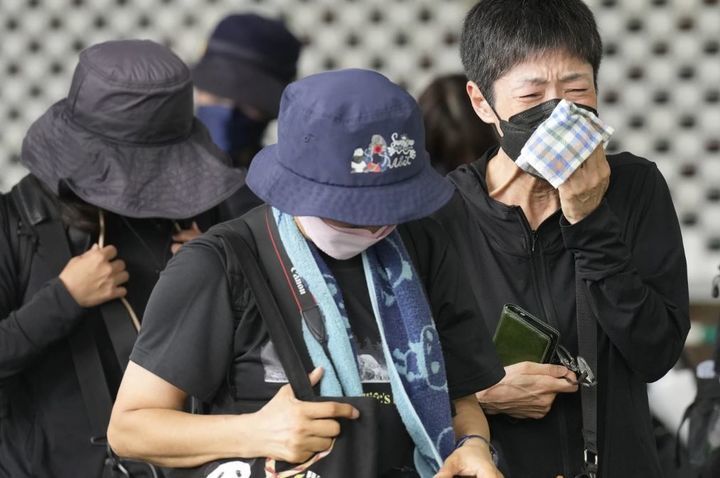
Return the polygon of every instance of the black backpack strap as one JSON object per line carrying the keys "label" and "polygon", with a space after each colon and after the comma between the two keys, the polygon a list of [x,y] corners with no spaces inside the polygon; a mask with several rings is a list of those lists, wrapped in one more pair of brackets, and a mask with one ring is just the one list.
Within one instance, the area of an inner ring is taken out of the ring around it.
{"label": "black backpack strap", "polygon": [[138,336],[138,332],[133,324],[125,307],[120,300],[113,300],[103,304],[98,307],[98,311],[101,316],[106,328],[118,362],[124,372],[129,362],[129,358]]}
{"label": "black backpack strap", "polygon": [[313,400],[315,396],[298,349],[284,317],[280,309],[266,277],[260,268],[257,257],[252,253],[249,243],[245,238],[252,235],[248,224],[241,220],[237,220],[230,223],[214,228],[214,234],[222,240],[225,249],[227,273],[230,281],[236,281],[237,277],[244,276],[253,293],[259,312],[262,317],[279,358],[296,398],[303,401]]}
{"label": "black backpack strap", "polygon": [[578,352],[577,365],[580,371],[579,381],[581,385],[582,431],[584,446],[584,471],[586,476],[593,478],[597,477],[599,461],[597,423],[597,400],[598,343],[597,322],[594,318],[589,302],[587,285],[576,270],[576,306],[577,310]]}

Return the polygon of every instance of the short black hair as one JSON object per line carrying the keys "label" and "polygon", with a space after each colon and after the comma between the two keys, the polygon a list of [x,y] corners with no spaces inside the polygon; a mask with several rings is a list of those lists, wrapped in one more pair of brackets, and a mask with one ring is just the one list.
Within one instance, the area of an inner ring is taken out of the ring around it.
{"label": "short black hair", "polygon": [[547,52],[564,51],[589,63],[593,67],[595,86],[602,56],[602,42],[592,11],[580,0],[480,0],[468,13],[464,21],[460,49],[463,65],[468,79],[475,82],[490,104],[494,103],[494,83],[516,65]]}

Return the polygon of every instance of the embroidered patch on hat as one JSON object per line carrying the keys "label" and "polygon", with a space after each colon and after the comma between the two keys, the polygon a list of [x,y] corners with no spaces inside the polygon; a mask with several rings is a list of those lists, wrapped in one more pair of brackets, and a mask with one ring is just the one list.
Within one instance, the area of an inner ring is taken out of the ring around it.
{"label": "embroidered patch on hat", "polygon": [[365,149],[357,147],[354,151],[351,166],[351,173],[381,173],[393,169],[409,166],[416,157],[416,151],[414,147],[415,141],[404,134],[392,133],[389,146],[382,135],[376,134],[372,136],[370,143]]}

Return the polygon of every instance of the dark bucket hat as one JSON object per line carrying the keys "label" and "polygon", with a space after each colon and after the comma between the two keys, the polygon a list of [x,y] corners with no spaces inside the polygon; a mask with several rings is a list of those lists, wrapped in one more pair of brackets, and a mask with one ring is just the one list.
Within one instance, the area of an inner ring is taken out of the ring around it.
{"label": "dark bucket hat", "polygon": [[158,217],[176,219],[192,217],[219,204],[244,184],[244,172],[230,168],[227,156],[214,145],[206,129],[193,115],[193,91],[188,67],[167,48],[150,41],[129,40],[100,43],[81,52],[68,96],[54,105],[30,127],[22,145],[21,162],[57,194],[63,182],[76,194],[88,203],[128,217]]}
{"label": "dark bucket hat", "polygon": [[265,18],[254,14],[234,14],[226,17],[217,25],[208,42],[206,51],[198,63],[192,67],[192,76],[196,87],[215,95],[231,99],[237,103],[252,106],[260,111],[269,118],[277,117],[280,99],[283,89],[295,78],[301,43],[286,27],[282,21]]}
{"label": "dark bucket hat", "polygon": [[422,115],[416,102],[406,91],[380,74],[372,71],[352,69],[317,74],[290,84],[283,93],[278,124],[278,143],[264,148],[252,160],[247,180],[248,186],[265,202],[291,215],[324,217],[356,225],[384,225],[397,224],[430,215],[450,200],[454,190],[451,184],[433,169],[426,150]]}

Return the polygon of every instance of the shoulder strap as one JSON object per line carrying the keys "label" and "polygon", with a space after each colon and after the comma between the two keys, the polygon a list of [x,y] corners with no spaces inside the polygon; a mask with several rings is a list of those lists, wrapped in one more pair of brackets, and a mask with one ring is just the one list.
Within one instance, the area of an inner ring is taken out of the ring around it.
{"label": "shoulder strap", "polygon": [[253,293],[260,314],[267,328],[271,339],[275,345],[275,349],[295,395],[299,400],[308,401],[312,400],[315,396],[300,355],[287,325],[286,321],[270,288],[267,279],[261,270],[257,258],[253,254],[247,241],[243,236],[242,229],[245,229],[245,235],[251,234],[248,225],[242,220],[238,220],[216,228],[215,233],[224,243],[226,254],[226,268],[231,281],[240,276],[244,276]]}
{"label": "shoulder strap", "polygon": [[597,380],[596,376],[598,369],[598,345],[597,322],[593,316],[589,301],[587,285],[576,269],[576,298],[578,338],[579,352],[577,365],[581,372],[579,379],[581,385],[582,431],[584,443],[584,458],[585,472],[588,477],[593,478],[597,477],[599,458],[597,428]]}
{"label": "shoulder strap", "polygon": [[[106,378],[91,328],[84,320],[69,337],[70,346],[76,373],[91,427],[91,441],[99,439],[105,436],[112,406],[112,401]],[[53,215],[46,200],[28,177],[23,180],[11,191],[11,195],[21,216],[26,224],[33,229],[38,238],[36,256],[44,262],[53,275],[59,274],[71,257],[69,242],[61,221]]]}
{"label": "shoulder strap", "polygon": [[[317,323],[318,317],[311,312],[316,306],[314,299],[311,294],[299,294],[297,287],[299,283],[294,280],[292,265],[279,238],[279,233],[272,215],[272,210],[270,206],[264,205],[243,217],[250,235],[250,240],[256,245],[258,263],[266,278],[271,291],[284,318],[288,330],[295,343],[304,345],[296,347],[307,374],[313,369],[313,364],[305,346],[302,333],[303,309],[309,313],[305,320],[311,331],[320,339],[324,329],[324,322]],[[315,312],[320,312],[318,307]]]}

